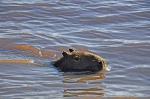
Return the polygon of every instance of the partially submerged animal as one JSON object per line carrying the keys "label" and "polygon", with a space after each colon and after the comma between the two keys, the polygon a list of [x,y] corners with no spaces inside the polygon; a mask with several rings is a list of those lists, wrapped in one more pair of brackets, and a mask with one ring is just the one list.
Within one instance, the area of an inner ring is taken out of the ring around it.
{"label": "partially submerged animal", "polygon": [[57,60],[52,63],[54,66],[58,68],[62,71],[89,71],[96,72],[101,70],[105,68],[106,68],[106,64],[103,58],[95,54],[89,52],[83,51],[76,51],[72,49],[69,49],[69,52],[67,52],[63,51],[62,55],[64,56],[62,57],[61,58]]}

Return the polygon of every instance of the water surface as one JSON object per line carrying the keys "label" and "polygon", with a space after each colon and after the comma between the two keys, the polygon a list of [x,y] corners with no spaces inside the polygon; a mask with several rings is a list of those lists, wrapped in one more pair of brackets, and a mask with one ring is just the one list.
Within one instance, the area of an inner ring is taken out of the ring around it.
{"label": "water surface", "polygon": [[[149,93],[150,91],[150,50],[150,1],[148,0],[91,0],[48,0],[50,1],[42,0],[1,0],[0,3],[0,98],[4,99],[13,98],[42,98],[46,99],[53,98],[67,98],[65,97],[73,98],[77,97],[82,98],[89,97],[93,98],[102,97],[150,97]],[[55,60],[60,57],[63,50],[68,51],[68,48],[71,48],[82,51],[90,51],[103,57],[106,61],[110,71],[93,74],[64,73],[59,71],[51,65],[51,61]]]}

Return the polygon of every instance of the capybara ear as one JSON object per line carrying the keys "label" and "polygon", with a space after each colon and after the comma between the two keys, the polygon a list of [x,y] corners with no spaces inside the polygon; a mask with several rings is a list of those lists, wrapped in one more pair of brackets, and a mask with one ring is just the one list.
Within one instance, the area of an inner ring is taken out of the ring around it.
{"label": "capybara ear", "polygon": [[65,57],[69,56],[68,55],[68,53],[64,51],[63,51],[62,55]]}
{"label": "capybara ear", "polygon": [[71,52],[75,51],[76,50],[70,49],[68,50]]}

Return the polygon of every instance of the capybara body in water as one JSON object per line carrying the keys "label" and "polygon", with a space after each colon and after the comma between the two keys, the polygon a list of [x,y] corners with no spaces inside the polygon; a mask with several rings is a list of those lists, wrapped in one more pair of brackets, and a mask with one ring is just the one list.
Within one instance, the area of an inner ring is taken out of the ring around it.
{"label": "capybara body in water", "polygon": [[105,68],[106,67],[106,63],[105,63],[104,59],[97,55],[89,52],[83,51],[76,51],[72,49],[69,49],[69,52],[67,52],[63,51],[62,55],[64,56],[59,59],[53,62],[52,64],[58,68],[62,71],[90,71],[94,72],[99,71]]}

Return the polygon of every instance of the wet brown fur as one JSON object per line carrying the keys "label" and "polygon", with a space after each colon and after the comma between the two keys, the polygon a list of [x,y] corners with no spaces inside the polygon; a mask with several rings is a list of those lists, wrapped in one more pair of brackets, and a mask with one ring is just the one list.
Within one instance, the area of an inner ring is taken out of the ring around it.
{"label": "wet brown fur", "polygon": [[103,58],[95,54],[89,52],[83,51],[76,51],[72,49],[69,49],[69,52],[65,52],[65,51],[61,54],[64,56],[52,63],[52,64],[60,69],[60,70],[65,71],[92,71],[96,72],[94,71],[99,71],[105,68],[106,66],[106,64]]}

